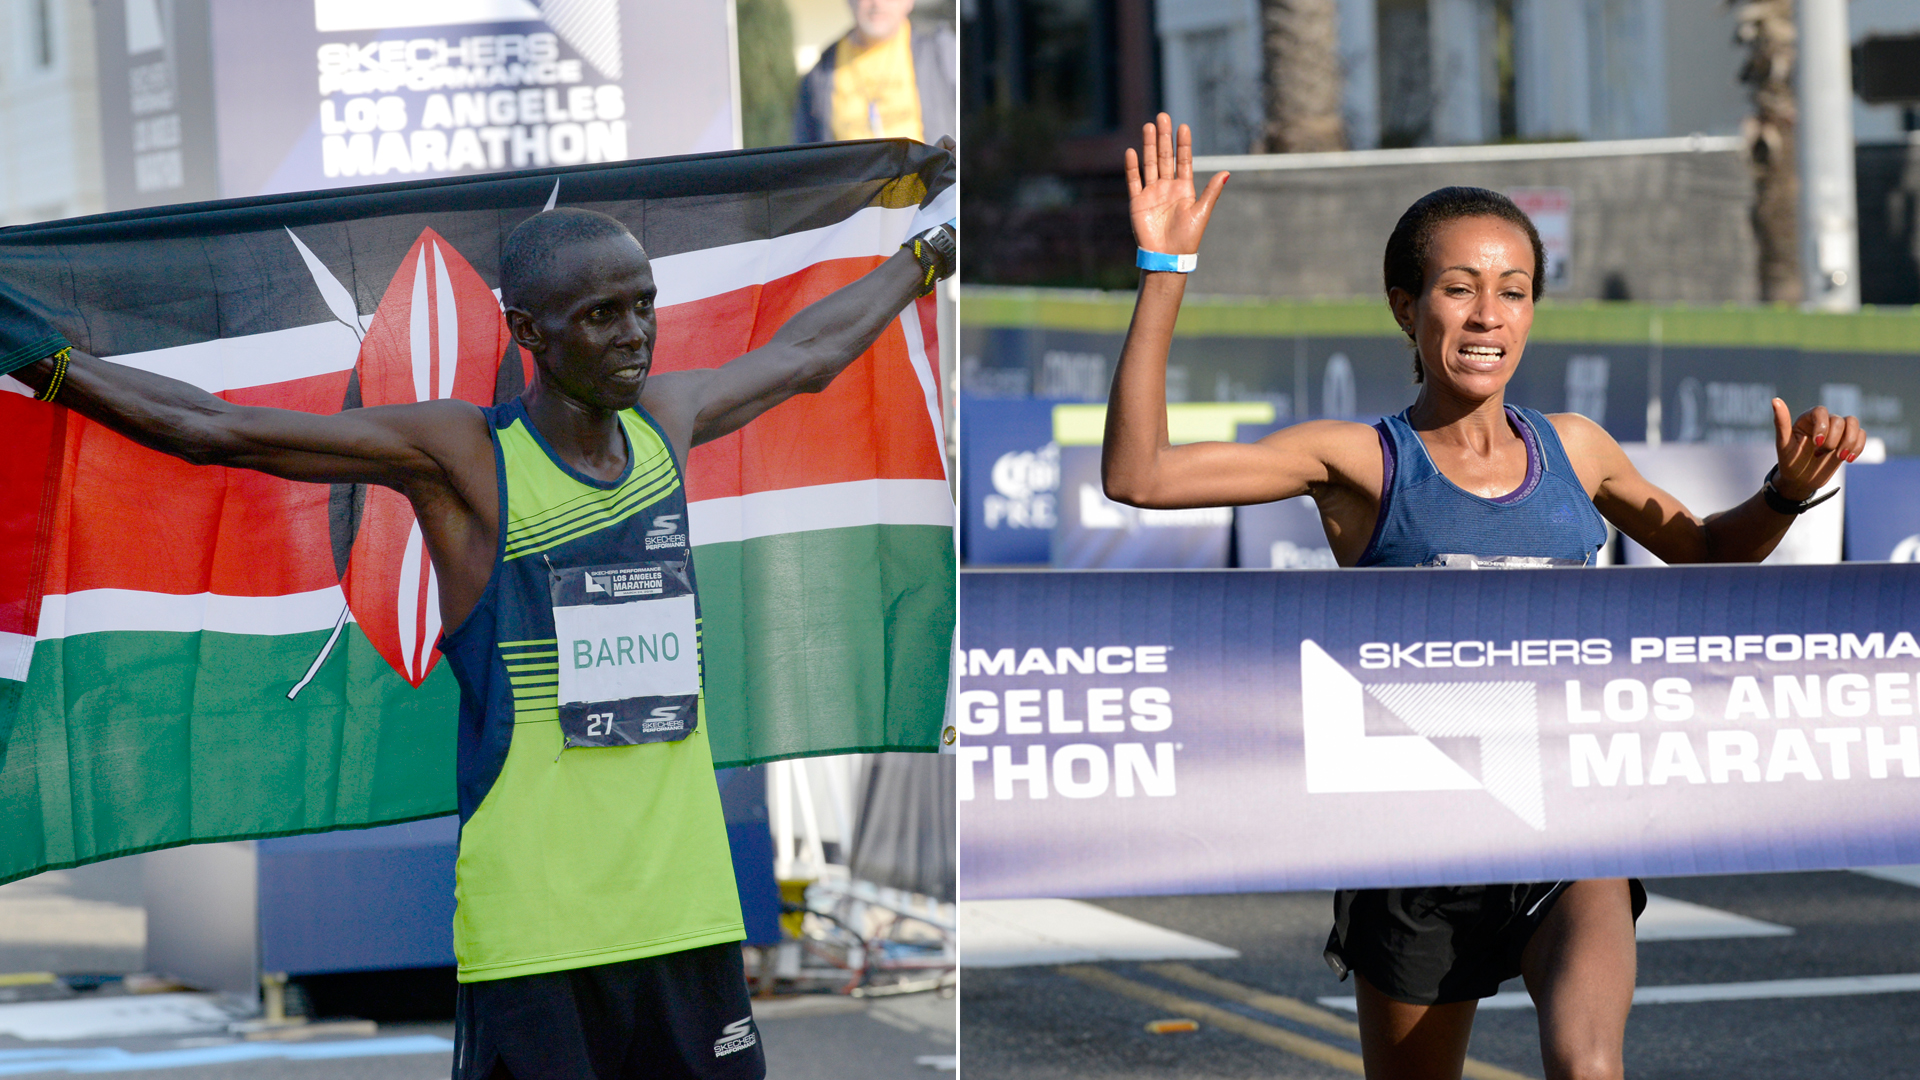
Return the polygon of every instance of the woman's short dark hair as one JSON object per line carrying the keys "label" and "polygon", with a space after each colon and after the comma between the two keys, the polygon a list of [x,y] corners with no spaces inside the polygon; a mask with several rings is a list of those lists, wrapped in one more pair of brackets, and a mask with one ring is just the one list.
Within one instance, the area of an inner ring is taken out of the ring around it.
{"label": "woman's short dark hair", "polygon": [[[1546,259],[1543,244],[1533,221],[1509,198],[1501,193],[1477,187],[1451,186],[1432,191],[1412,204],[1402,215],[1387,243],[1384,260],[1384,285],[1389,294],[1396,287],[1417,298],[1423,291],[1433,236],[1441,225],[1466,218],[1489,217],[1510,223],[1526,234],[1533,250],[1532,297],[1537,301],[1544,292]],[[1414,380],[1419,383],[1424,376],[1417,353],[1414,359]]]}

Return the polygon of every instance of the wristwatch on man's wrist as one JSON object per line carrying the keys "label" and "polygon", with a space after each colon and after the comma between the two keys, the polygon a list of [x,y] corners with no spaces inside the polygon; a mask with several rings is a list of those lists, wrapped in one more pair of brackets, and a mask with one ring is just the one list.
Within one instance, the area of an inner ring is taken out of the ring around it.
{"label": "wristwatch on man's wrist", "polygon": [[955,222],[949,222],[928,229],[908,239],[902,246],[910,251],[922,270],[921,286],[917,295],[924,297],[932,292],[937,282],[951,276],[955,271],[957,250]]}

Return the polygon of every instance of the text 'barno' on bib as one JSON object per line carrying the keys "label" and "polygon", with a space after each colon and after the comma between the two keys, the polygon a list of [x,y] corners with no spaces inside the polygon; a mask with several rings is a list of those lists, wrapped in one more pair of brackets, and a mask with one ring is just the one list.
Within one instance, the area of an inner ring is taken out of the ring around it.
{"label": "text 'barno' on bib", "polygon": [[697,729],[700,676],[696,603],[687,561],[683,558],[551,569],[553,616],[559,650],[558,711],[566,747],[606,747],[681,740]]}

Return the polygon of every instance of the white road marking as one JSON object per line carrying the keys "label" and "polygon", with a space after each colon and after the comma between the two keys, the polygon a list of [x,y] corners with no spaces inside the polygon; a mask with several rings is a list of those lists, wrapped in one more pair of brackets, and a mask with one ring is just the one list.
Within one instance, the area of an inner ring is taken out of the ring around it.
{"label": "white road marking", "polygon": [[277,1058],[296,1060],[319,1060],[422,1054],[451,1054],[453,1042],[438,1036],[422,1035],[303,1043],[249,1042],[133,1053],[119,1047],[99,1047],[17,1050],[0,1048],[0,1076],[55,1072],[74,1073],[101,1073],[192,1068]]}
{"label": "white road marking", "polygon": [[1647,907],[1636,924],[1636,939],[1640,941],[1697,940],[1746,937],[1788,936],[1795,932],[1793,928],[1756,919],[1715,908],[1649,893]]}
{"label": "white road marking", "polygon": [[132,1037],[139,1035],[183,1034],[224,1031],[229,1024],[244,1017],[242,1011],[215,995],[198,992],[85,998],[0,1005],[0,1033],[26,1040],[61,1040]]}
{"label": "white road marking", "polygon": [[1920,866],[1906,865],[1904,866],[1884,866],[1855,868],[1854,873],[1920,888]]}
{"label": "white road marking", "polygon": [[1078,901],[1057,899],[966,901],[959,903],[961,966],[978,968],[1178,959],[1230,959],[1240,956],[1235,950]]}
{"label": "white road marking", "polygon": [[[1637,987],[1632,998],[1635,1005],[1847,996],[1920,991],[1920,974],[1889,974],[1882,975],[1776,980],[1749,982]],[[1506,991],[1480,1001],[1480,1009],[1528,1009],[1534,1007],[1531,999],[1524,991]],[[1316,1000],[1324,1006],[1355,1012],[1356,1002],[1354,997],[1321,997]]]}

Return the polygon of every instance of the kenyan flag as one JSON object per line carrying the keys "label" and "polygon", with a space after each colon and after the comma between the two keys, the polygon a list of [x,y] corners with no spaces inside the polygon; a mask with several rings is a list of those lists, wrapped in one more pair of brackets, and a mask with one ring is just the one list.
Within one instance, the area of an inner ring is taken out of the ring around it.
{"label": "kenyan flag", "polygon": [[[5,378],[0,423],[9,443],[0,492],[0,879],[169,845],[382,824],[452,812],[456,686],[434,647],[440,631],[436,585],[410,505],[388,489],[294,483],[243,470],[185,465],[30,396]],[[0,231],[0,282],[44,309],[82,350],[191,382],[232,402],[328,413],[368,405],[453,397],[489,405],[520,393],[533,368],[509,338],[496,296],[498,252],[508,231],[549,202],[604,211],[626,222],[650,252],[660,290],[655,372],[715,366],[765,342],[792,313],[878,265],[911,232],[954,216],[951,162],[943,153],[906,141],[873,141],[479,177],[145,210]],[[922,300],[824,393],[790,400],[736,434],[694,450],[688,467],[691,528],[703,600],[708,718],[716,762],[726,765],[853,750],[935,750],[941,725],[954,614],[953,506],[945,473],[932,305]]]}

